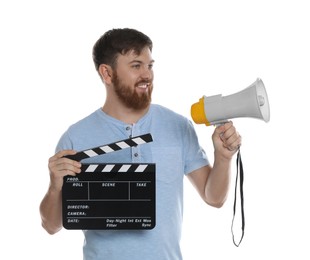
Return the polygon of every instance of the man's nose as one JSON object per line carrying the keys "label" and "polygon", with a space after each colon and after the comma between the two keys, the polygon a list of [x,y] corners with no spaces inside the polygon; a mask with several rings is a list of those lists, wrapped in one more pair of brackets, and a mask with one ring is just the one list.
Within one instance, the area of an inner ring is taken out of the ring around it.
{"label": "man's nose", "polygon": [[146,68],[143,68],[143,70],[141,74],[141,77],[145,79],[151,79],[153,75],[153,74],[152,70],[148,67],[144,67]]}

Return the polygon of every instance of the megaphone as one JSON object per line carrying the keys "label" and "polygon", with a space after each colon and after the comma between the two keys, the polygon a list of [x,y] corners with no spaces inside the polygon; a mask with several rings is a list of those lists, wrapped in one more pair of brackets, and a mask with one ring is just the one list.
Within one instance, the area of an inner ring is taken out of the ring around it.
{"label": "megaphone", "polygon": [[233,118],[246,117],[261,119],[267,122],[270,120],[270,111],[268,98],[266,90],[262,80],[258,78],[253,84],[241,91],[231,95],[223,96],[221,94],[212,96],[203,96],[199,101],[191,106],[191,116],[195,123],[200,124],[204,124],[208,126],[213,125],[219,125],[224,123]]}

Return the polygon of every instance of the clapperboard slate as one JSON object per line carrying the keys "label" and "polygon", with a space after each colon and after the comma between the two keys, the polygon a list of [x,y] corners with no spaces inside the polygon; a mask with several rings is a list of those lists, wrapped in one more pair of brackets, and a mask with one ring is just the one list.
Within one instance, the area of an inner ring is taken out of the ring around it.
{"label": "clapperboard slate", "polygon": [[[117,230],[122,229],[151,229],[155,227],[155,163],[124,163],[86,164],[82,163],[81,173],[74,176],[65,176],[62,192],[63,216],[63,226],[67,229],[113,229]],[[69,158],[78,161],[95,156],[151,142],[153,137],[150,134],[146,134],[99,147],[79,152],[72,156],[66,156]]]}

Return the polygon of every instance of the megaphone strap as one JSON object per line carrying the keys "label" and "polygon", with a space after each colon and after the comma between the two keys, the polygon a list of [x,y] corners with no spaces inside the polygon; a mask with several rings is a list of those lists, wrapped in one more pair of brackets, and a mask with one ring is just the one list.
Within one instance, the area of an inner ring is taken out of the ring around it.
{"label": "megaphone strap", "polygon": [[[233,207],[233,217],[232,221],[231,230],[232,234],[233,242],[235,245],[235,246],[239,247],[244,235],[245,224],[244,207],[244,203],[243,184],[244,179],[243,166],[241,156],[240,147],[237,154],[236,165],[237,163],[237,170],[235,184],[234,204]],[[240,182],[239,184],[240,190],[240,202],[242,223],[241,228],[242,232],[241,237],[238,243],[235,242],[235,239],[233,229],[236,211],[237,198],[237,194],[238,178]]]}

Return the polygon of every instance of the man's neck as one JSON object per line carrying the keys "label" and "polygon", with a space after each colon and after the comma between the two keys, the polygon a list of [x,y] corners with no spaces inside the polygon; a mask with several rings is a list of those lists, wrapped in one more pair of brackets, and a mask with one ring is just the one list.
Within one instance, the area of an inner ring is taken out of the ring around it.
{"label": "man's neck", "polygon": [[130,108],[125,107],[121,105],[109,104],[107,101],[102,108],[103,112],[104,112],[110,116],[127,124],[134,124],[140,120],[149,110],[150,105],[147,108],[138,110]]}

